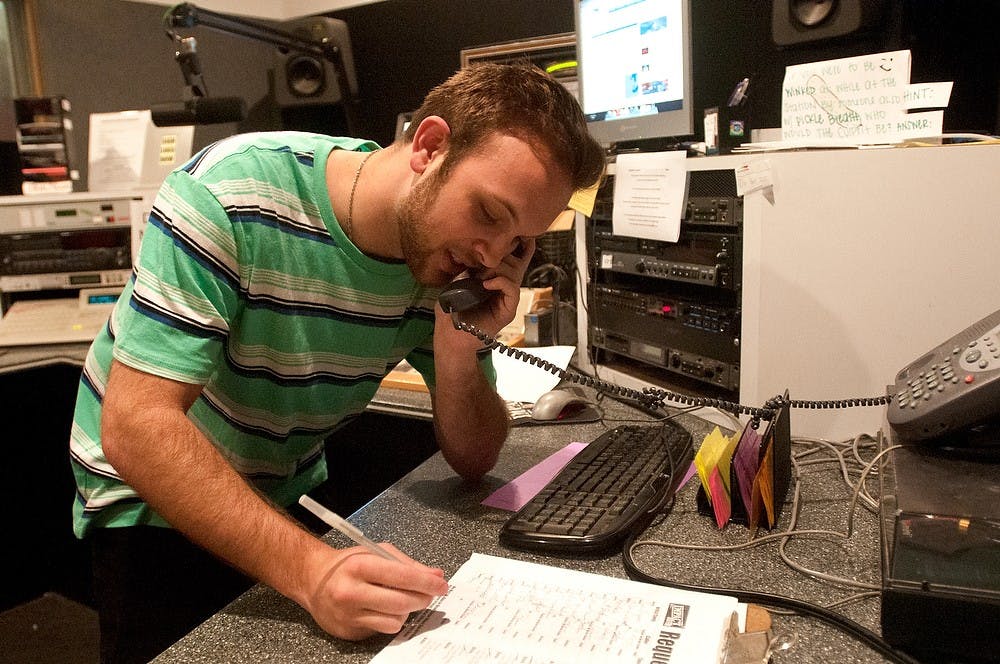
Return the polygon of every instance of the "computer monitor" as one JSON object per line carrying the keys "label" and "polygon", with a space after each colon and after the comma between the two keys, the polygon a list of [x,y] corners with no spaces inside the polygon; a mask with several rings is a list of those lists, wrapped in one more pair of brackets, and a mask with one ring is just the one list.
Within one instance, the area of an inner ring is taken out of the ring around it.
{"label": "computer monitor", "polygon": [[402,112],[397,115],[394,140],[397,140],[401,137],[408,127],[415,112],[410,112]]}
{"label": "computer monitor", "polygon": [[694,131],[691,63],[690,0],[575,0],[575,11],[580,101],[592,135],[604,145],[693,135]]}

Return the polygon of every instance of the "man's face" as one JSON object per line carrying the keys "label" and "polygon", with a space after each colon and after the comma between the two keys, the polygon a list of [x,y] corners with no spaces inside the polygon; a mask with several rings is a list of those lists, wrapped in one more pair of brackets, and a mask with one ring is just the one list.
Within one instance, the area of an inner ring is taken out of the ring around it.
{"label": "man's face", "polygon": [[540,236],[565,207],[572,192],[567,176],[561,168],[553,167],[534,152],[528,143],[519,138],[497,134],[452,166],[446,178],[438,172],[444,154],[437,157],[419,177],[407,196],[397,208],[397,218],[403,256],[418,281],[429,286],[445,285],[468,268],[487,277],[518,244],[521,238]]}

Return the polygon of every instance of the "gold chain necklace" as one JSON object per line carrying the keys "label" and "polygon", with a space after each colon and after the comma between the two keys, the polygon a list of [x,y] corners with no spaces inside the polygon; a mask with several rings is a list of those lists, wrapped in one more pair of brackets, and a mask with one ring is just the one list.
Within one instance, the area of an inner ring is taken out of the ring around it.
{"label": "gold chain necklace", "polygon": [[376,150],[368,153],[364,156],[357,168],[354,177],[349,197],[349,206],[345,226],[345,231],[348,238],[353,240],[353,212],[355,195],[362,169],[370,157],[375,154]]}

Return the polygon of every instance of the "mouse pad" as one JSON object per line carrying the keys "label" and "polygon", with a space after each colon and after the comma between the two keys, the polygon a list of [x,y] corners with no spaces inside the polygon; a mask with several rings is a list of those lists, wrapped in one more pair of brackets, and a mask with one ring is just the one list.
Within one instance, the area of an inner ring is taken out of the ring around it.
{"label": "mouse pad", "polygon": [[599,421],[603,417],[601,412],[595,405],[587,405],[570,416],[557,420],[539,421],[532,419],[531,414],[532,403],[508,401],[507,408],[512,420],[512,426],[541,425],[575,424]]}

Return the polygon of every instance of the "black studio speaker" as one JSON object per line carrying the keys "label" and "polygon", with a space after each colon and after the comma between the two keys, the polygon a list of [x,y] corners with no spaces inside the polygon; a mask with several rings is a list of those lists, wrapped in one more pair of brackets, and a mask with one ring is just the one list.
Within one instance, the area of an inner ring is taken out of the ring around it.
{"label": "black studio speaker", "polygon": [[794,46],[799,44],[846,37],[865,32],[878,25],[885,13],[885,0],[772,0],[772,39],[777,46]]}
{"label": "black studio speaker", "polygon": [[[278,104],[284,107],[314,105],[339,104],[345,96],[338,83],[333,63],[323,57],[301,52],[279,50],[276,56],[275,73],[275,97]],[[306,17],[283,23],[280,29],[302,39],[312,42],[330,41],[340,48],[350,89],[349,98],[357,93],[357,81],[348,29],[344,21],[327,17]]]}

